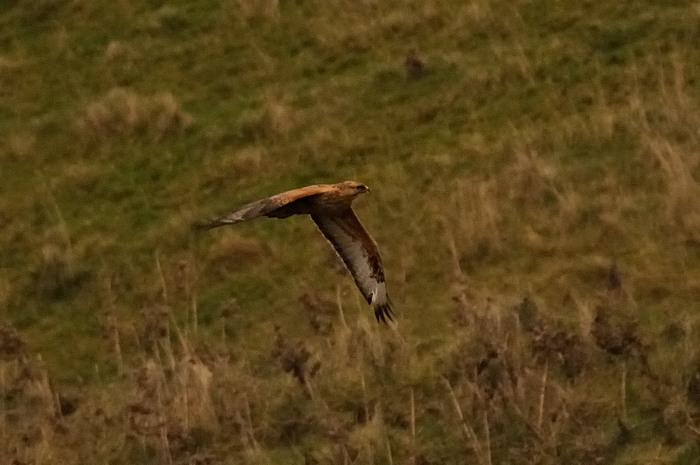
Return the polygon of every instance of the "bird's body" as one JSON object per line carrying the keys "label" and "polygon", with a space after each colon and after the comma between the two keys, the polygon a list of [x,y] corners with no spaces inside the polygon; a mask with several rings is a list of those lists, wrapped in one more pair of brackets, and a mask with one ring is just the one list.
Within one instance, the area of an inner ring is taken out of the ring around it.
{"label": "bird's body", "polygon": [[233,212],[220,218],[203,223],[199,226],[207,229],[264,216],[275,218],[286,218],[293,215],[308,214],[325,237],[332,245],[353,277],[356,284],[369,304],[373,306],[376,318],[386,323],[387,318],[392,319],[393,312],[387,292],[381,259],[376,243],[362,225],[350,206],[357,195],[370,191],[365,185],[354,181],[346,181],[341,183],[308,186],[288,191],[260,200],[245,205]]}

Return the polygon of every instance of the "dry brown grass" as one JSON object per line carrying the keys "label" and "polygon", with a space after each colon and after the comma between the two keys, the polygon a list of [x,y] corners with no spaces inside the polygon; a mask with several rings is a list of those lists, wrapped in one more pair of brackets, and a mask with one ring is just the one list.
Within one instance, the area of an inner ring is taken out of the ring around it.
{"label": "dry brown grass", "polygon": [[258,18],[263,18],[277,20],[280,14],[278,0],[230,0],[224,8],[235,10],[237,16],[247,20]]}
{"label": "dry brown grass", "polygon": [[36,136],[30,132],[26,131],[21,131],[10,135],[8,139],[6,148],[3,152],[8,156],[15,160],[22,160],[32,155],[36,142]]}
{"label": "dry brown grass", "polygon": [[150,96],[142,96],[129,89],[123,88],[113,88],[106,95],[96,102],[87,105],[75,121],[76,128],[80,135],[88,140],[93,139],[103,140],[110,137],[124,137],[144,133],[156,140],[160,140],[164,137],[181,132],[192,124],[193,119],[188,113],[181,109],[173,95],[167,92]]}
{"label": "dry brown grass", "polygon": [[454,218],[446,219],[444,223],[448,246],[453,260],[453,269],[457,274],[461,274],[463,261],[470,257],[499,250],[502,246],[499,233],[502,216],[502,204],[500,198],[500,193],[496,191],[498,185],[493,181],[488,180],[476,182],[457,182],[453,197],[454,206],[451,210],[456,214]]}
{"label": "dry brown grass", "polygon": [[260,241],[242,236],[236,233],[229,233],[221,236],[210,246],[208,254],[213,265],[224,269],[233,270],[238,269],[246,264],[261,263],[270,256],[270,250],[264,245]]}
{"label": "dry brown grass", "polygon": [[250,174],[258,172],[266,166],[266,152],[264,148],[259,146],[246,146],[231,156],[231,167],[229,168],[225,167],[221,170],[223,175],[230,176]]}
{"label": "dry brown grass", "polygon": [[50,446],[50,440],[55,437],[56,432],[51,423],[55,407],[54,402],[54,395],[49,382],[48,374],[42,365],[41,360],[28,354],[23,340],[11,325],[4,323],[0,329],[0,400],[2,407],[0,411],[0,432],[2,443],[0,449],[4,460],[11,464],[13,457],[21,463],[37,460],[39,463],[48,461],[54,452]]}
{"label": "dry brown grass", "polygon": [[13,293],[13,288],[9,278],[5,277],[0,277],[0,312],[5,312],[9,301]]}
{"label": "dry brown grass", "polygon": [[105,49],[103,57],[108,62],[120,62],[128,58],[134,53],[132,48],[122,42],[117,40],[112,40],[114,41],[109,42]]}
{"label": "dry brown grass", "polygon": [[269,135],[284,138],[288,136],[295,126],[293,110],[290,105],[285,103],[283,99],[269,97],[264,104],[264,114],[261,123],[266,129],[265,132]]}
{"label": "dry brown grass", "polygon": [[260,143],[267,140],[272,140],[281,141],[285,140],[296,127],[294,108],[281,97],[268,96],[260,107],[246,112],[240,116],[238,123],[240,137],[249,142],[256,143]]}
{"label": "dry brown grass", "polygon": [[700,206],[697,201],[700,194],[700,186],[693,175],[698,165],[696,152],[669,142],[667,139],[657,138],[646,141],[649,151],[657,162],[662,173],[666,192],[665,199],[665,218],[686,237],[697,242],[700,238]]}
{"label": "dry brown grass", "polygon": [[75,252],[64,225],[60,225],[47,231],[40,246],[36,264],[34,270],[37,288],[49,295],[60,295],[70,290],[78,277],[78,256]]}
{"label": "dry brown grass", "polygon": [[[87,458],[124,463],[147,460],[156,463],[230,463],[231,459],[253,464],[270,462],[279,445],[294,444],[299,457],[331,464],[429,462],[441,457],[441,447],[479,463],[586,463],[613,460],[619,448],[644,436],[644,425],[636,424],[638,400],[664,413],[659,419],[679,441],[686,441],[700,425],[689,384],[697,367],[690,360],[686,376],[667,378],[665,369],[653,360],[652,348],[638,343],[643,338],[627,315],[604,319],[588,310],[598,299],[575,297],[581,321],[566,323],[552,319],[544,301],[535,297],[515,304],[489,298],[464,288],[455,295],[455,333],[444,343],[427,351],[404,339],[399,331],[389,331],[364,318],[349,324],[337,314],[326,331],[306,340],[289,338],[280,327],[264,352],[240,351],[229,343],[203,343],[188,327],[179,327],[170,307],[151,308],[135,319],[114,315],[116,337],[130,341],[123,357],[123,377],[107,389],[64,392],[54,386],[47,371],[32,357],[11,327],[0,333],[3,356],[0,391],[4,400],[1,458],[26,463],[47,463],[60,457],[65,463],[79,463]],[[690,321],[683,340],[690,341],[698,332],[697,321]],[[170,295],[177,279],[165,276]],[[670,444],[662,444],[665,455],[675,450]],[[78,444],[93,443],[89,451]],[[165,274],[177,272],[164,266]]]}
{"label": "dry brown grass", "polygon": [[103,179],[103,168],[93,162],[81,161],[66,167],[60,179],[57,183],[60,189],[76,191],[86,194],[93,193],[95,188]]}

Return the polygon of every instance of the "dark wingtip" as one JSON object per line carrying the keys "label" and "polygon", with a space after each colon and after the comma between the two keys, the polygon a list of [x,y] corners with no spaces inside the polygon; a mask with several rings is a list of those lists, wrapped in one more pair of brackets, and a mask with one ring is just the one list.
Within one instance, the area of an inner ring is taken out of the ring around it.
{"label": "dark wingtip", "polygon": [[388,325],[387,317],[389,321],[394,321],[392,317],[394,315],[392,307],[390,302],[387,302],[386,304],[375,307],[374,312],[375,312],[375,316],[378,322],[381,322]]}
{"label": "dark wingtip", "polygon": [[198,221],[191,224],[191,229],[194,231],[201,231],[210,229],[213,227],[211,222],[209,221]]}
{"label": "dark wingtip", "polygon": [[209,219],[195,222],[191,225],[192,230],[197,231],[205,231],[216,227],[221,226],[227,223],[220,220]]}

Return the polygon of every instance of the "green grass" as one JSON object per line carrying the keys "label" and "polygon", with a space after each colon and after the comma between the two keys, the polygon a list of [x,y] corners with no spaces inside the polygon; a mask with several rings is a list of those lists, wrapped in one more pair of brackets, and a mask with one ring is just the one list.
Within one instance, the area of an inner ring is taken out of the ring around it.
{"label": "green grass", "polygon": [[[689,384],[700,367],[697,347],[700,282],[700,187],[698,10],[693,2],[572,3],[551,1],[279,2],[272,0],[65,3],[31,0],[0,5],[0,318],[17,330],[25,348],[11,349],[11,336],[0,331],[0,461],[82,463],[351,463],[698,463],[699,409]],[[396,331],[374,325],[369,310],[308,218],[262,220],[197,235],[190,223],[288,188],[347,179],[364,181],[373,191],[355,204],[358,215],[379,243],[400,325]],[[64,416],[55,413],[58,394],[77,397],[78,411]],[[412,48],[425,63],[422,74],[408,73],[403,61]],[[527,296],[537,305],[528,318],[518,304]],[[411,434],[410,395],[414,395],[416,437]],[[609,284],[612,265],[619,269],[620,287]],[[308,379],[295,380],[292,369],[299,369]]]}

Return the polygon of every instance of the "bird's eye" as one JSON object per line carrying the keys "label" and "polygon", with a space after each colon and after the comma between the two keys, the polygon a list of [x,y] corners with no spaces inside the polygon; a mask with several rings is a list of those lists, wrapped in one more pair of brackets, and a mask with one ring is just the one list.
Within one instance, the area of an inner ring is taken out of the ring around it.
{"label": "bird's eye", "polygon": [[360,185],[356,186],[356,189],[359,190],[365,190],[367,189],[366,186],[362,185]]}

